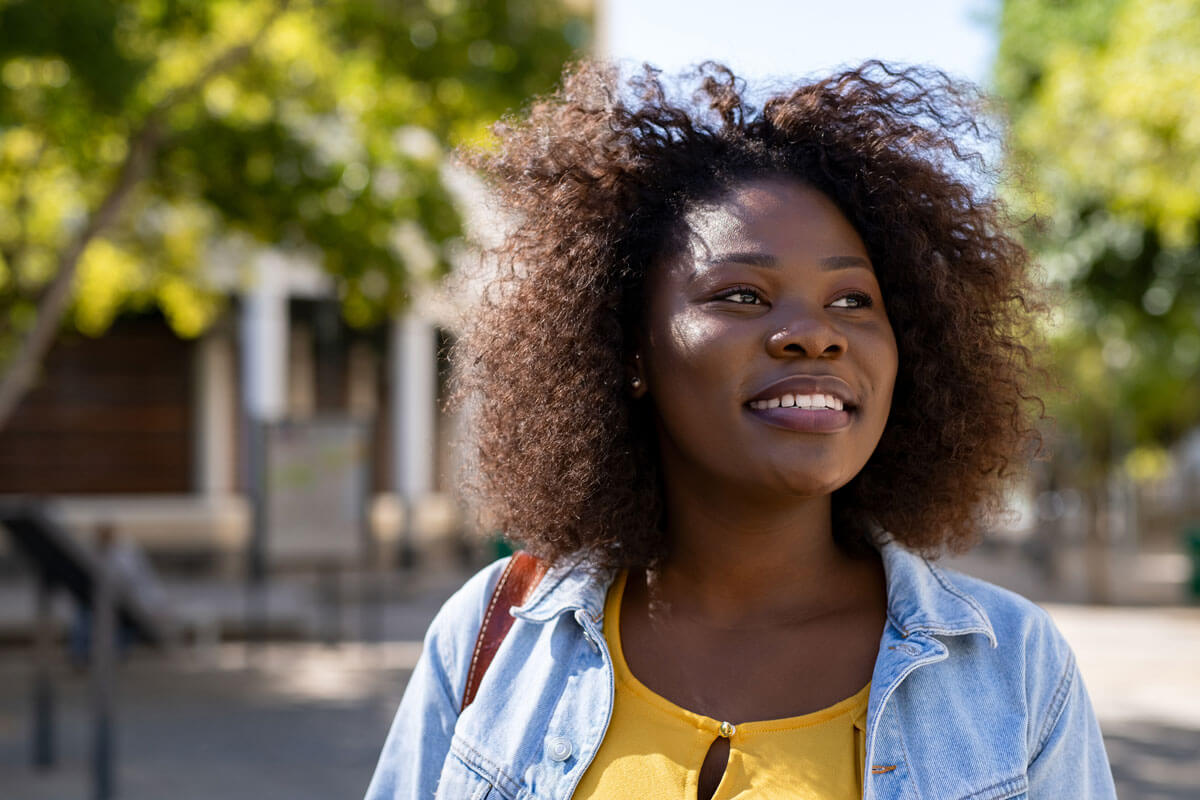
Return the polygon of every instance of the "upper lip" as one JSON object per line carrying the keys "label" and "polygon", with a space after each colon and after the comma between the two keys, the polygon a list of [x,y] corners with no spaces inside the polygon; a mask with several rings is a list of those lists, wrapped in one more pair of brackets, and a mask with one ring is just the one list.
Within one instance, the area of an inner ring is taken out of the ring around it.
{"label": "upper lip", "polygon": [[768,385],[747,401],[747,403],[780,397],[786,394],[799,395],[811,395],[818,394],[831,395],[841,400],[846,407],[853,407],[858,405],[857,397],[851,388],[843,379],[830,375],[793,375],[778,380]]}

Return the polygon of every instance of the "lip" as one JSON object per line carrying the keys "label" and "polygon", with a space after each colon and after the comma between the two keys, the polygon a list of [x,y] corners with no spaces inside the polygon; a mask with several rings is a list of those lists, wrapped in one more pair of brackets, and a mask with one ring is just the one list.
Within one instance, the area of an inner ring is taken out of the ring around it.
{"label": "lip", "polygon": [[848,411],[853,411],[858,405],[858,398],[848,384],[841,379],[831,375],[793,375],[771,383],[746,401],[747,405],[755,401],[766,400],[787,394],[800,395],[823,394],[831,395],[840,399]]}
{"label": "lip", "polygon": [[[857,396],[845,381],[830,375],[794,375],[772,383],[745,402],[744,408],[747,412],[771,426],[801,433],[835,433],[845,429],[850,425],[853,411],[858,407]],[[818,394],[831,395],[842,401],[844,410],[781,407],[761,409],[751,407],[752,402],[779,397],[785,394],[802,395]]]}
{"label": "lip", "polygon": [[823,434],[837,433],[848,428],[851,422],[851,413],[845,410],[839,411],[828,409],[820,410],[778,407],[766,409],[746,408],[748,412],[769,425],[795,432]]}

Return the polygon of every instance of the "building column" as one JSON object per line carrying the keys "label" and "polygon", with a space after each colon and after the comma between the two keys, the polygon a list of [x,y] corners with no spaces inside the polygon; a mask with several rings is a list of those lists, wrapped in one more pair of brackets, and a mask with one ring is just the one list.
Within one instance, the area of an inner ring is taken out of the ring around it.
{"label": "building column", "polygon": [[195,458],[193,488],[197,494],[208,499],[229,494],[235,489],[234,473],[237,409],[234,345],[227,329],[219,324],[196,343],[193,400],[195,412]]}
{"label": "building column", "polygon": [[243,296],[241,315],[242,392],[244,419],[243,460],[252,515],[251,537],[248,558],[248,576],[252,585],[262,584],[266,577],[267,530],[266,461],[267,425],[285,417],[287,397],[288,298],[285,281],[286,265],[279,254],[268,250],[260,254],[254,261],[254,283]]}
{"label": "building column", "polygon": [[286,411],[287,386],[288,300],[284,281],[286,265],[279,254],[267,250],[254,261],[254,283],[243,296],[242,311],[242,380],[244,408],[249,416],[262,421],[275,421],[283,418]]}
{"label": "building column", "polygon": [[411,563],[415,554],[415,519],[417,505],[432,492],[434,484],[434,455],[437,412],[437,393],[436,330],[433,324],[410,313],[394,318],[390,327],[390,358],[391,382],[390,403],[391,429],[392,489],[403,502],[404,520],[401,543],[401,557],[404,563]]}

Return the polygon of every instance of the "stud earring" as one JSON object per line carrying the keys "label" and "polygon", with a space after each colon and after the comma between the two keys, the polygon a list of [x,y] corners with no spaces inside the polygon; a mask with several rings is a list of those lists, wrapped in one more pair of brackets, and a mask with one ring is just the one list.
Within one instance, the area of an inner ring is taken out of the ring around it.
{"label": "stud earring", "polygon": [[636,390],[640,389],[642,386],[642,381],[640,377],[634,376],[636,377],[631,378],[630,384],[633,389]]}

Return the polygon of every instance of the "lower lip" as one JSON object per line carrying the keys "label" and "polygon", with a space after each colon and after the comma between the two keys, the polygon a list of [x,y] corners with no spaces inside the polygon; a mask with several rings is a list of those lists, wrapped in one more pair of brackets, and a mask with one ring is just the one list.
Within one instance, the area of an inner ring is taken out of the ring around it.
{"label": "lower lip", "polygon": [[750,413],[770,425],[798,432],[813,433],[833,433],[844,429],[850,425],[851,413],[844,410],[822,409],[805,409],[793,407],[777,407],[765,409],[746,408]]}

